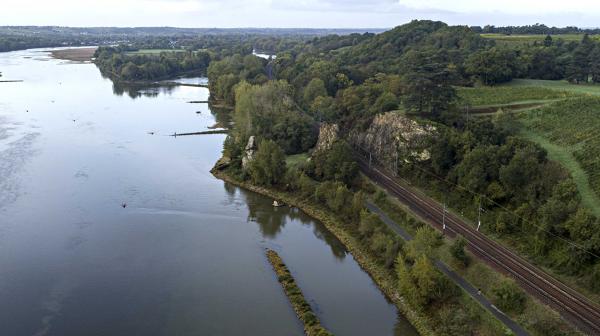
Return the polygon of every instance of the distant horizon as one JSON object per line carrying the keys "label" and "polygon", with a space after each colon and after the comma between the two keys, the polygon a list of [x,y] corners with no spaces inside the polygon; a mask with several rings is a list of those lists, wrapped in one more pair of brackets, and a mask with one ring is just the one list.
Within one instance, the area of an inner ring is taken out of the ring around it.
{"label": "distant horizon", "polygon": [[[412,20],[392,26],[384,27],[362,27],[358,26],[354,27],[306,27],[296,26],[292,27],[274,26],[241,26],[237,27],[231,26],[227,27],[211,26],[173,26],[169,25],[143,26],[86,26],[64,25],[36,25],[32,24],[16,25],[0,25],[0,28],[13,28],[36,27],[41,27],[87,29],[137,29],[160,28],[183,29],[229,29],[234,30],[247,29],[266,30],[270,29],[283,30],[390,30],[400,26],[411,22]],[[568,25],[560,26],[550,25],[540,22],[535,23],[514,25],[488,25],[498,27],[516,27],[533,26],[537,24],[544,25],[550,28],[563,28],[574,27],[585,30],[588,29],[600,29],[600,26],[588,26]],[[444,22],[450,26],[485,27],[486,25],[453,24],[440,20],[430,20]],[[417,20],[428,20],[430,19],[414,19]]]}
{"label": "distant horizon", "polygon": [[250,27],[261,28],[292,28],[339,29],[393,27],[406,23],[414,19],[425,19],[442,21],[451,25],[482,26],[487,24],[497,26],[520,26],[538,22],[557,27],[575,26],[582,27],[596,27],[600,21],[600,3],[592,0],[552,1],[533,0],[529,1],[509,0],[491,3],[472,0],[456,0],[451,2],[442,0],[310,0],[123,0],[55,0],[51,2],[39,0],[3,0],[4,7],[0,14],[0,22],[8,26],[110,27],[133,27],[236,28]]}

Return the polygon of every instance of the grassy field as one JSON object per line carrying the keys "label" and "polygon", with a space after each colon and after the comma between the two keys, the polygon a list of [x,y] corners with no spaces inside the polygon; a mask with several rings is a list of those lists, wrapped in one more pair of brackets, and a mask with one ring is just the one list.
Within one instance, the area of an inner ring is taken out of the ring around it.
{"label": "grassy field", "polygon": [[[537,41],[538,42],[542,42],[546,37],[546,35],[540,34],[515,35],[495,34],[481,34],[482,38],[492,39],[496,41],[498,45],[509,45],[528,44],[532,44]],[[555,40],[561,39],[565,41],[579,41],[583,38],[583,34],[563,34],[559,35],[550,35]],[[600,35],[592,35],[591,37],[594,39],[600,39]]]}
{"label": "grassy field", "polygon": [[540,89],[549,89],[572,93],[573,94],[588,95],[600,95],[600,84],[571,84],[566,81],[558,80],[546,80],[524,79],[516,79],[508,83],[502,85],[497,88],[509,87],[521,89],[532,87]]}
{"label": "grassy field", "polygon": [[306,153],[302,153],[300,154],[286,156],[286,163],[288,167],[292,167],[297,166],[308,161],[308,154]]}
{"label": "grassy field", "polygon": [[[458,87],[457,92],[458,96],[464,103],[474,107],[481,106],[498,106],[522,103],[529,103],[553,101],[559,99],[563,99],[574,96],[572,92],[565,90],[557,89],[533,85],[525,85],[523,82],[523,85],[498,86],[490,87],[486,86],[470,88],[471,87]],[[600,85],[598,88],[600,94]]]}
{"label": "grassy field", "polygon": [[559,162],[570,171],[577,184],[585,205],[595,213],[600,215],[600,97],[587,97],[571,98],[570,99],[554,103],[539,109],[522,114],[520,118],[524,125],[522,133],[526,137],[538,143],[548,150],[550,157]]}

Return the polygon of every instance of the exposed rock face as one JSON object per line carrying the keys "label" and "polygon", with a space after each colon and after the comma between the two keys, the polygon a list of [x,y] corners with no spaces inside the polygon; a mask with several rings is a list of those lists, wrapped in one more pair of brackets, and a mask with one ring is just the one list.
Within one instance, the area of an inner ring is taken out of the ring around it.
{"label": "exposed rock face", "polygon": [[339,133],[339,128],[337,124],[324,123],[320,126],[319,131],[319,135],[317,143],[315,147],[315,152],[329,149],[334,142],[338,139]]}
{"label": "exposed rock face", "polygon": [[421,124],[404,116],[397,112],[389,112],[376,116],[367,130],[363,132],[353,132],[350,137],[351,141],[356,145],[369,152],[379,161],[391,169],[394,169],[403,163],[425,161],[430,159],[430,153],[427,149],[429,145],[429,140],[434,135],[436,130],[434,126]]}
{"label": "exposed rock face", "polygon": [[244,154],[242,158],[242,166],[245,170],[246,169],[248,164],[254,159],[254,155],[257,148],[255,136],[250,136],[248,140],[248,142],[245,148]]}

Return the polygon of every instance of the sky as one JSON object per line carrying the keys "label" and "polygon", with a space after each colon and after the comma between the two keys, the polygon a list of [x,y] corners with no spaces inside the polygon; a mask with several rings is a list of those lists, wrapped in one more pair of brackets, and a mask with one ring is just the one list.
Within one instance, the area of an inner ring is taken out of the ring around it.
{"label": "sky", "polygon": [[509,0],[505,1],[459,0],[176,0],[0,0],[2,7],[0,11],[0,25],[49,25],[72,26],[119,26],[123,27],[142,26],[207,27],[265,27],[304,28],[388,28],[403,24],[414,19],[427,19],[440,20],[450,24],[471,25],[520,25],[542,23],[552,26],[600,27],[600,0]]}

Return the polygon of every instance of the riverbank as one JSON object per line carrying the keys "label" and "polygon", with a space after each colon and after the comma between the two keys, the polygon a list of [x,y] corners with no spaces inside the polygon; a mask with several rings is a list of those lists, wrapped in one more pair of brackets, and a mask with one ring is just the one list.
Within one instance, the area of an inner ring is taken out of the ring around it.
{"label": "riverbank", "polygon": [[278,280],[282,286],[285,293],[293,307],[299,319],[303,322],[305,334],[308,336],[321,336],[334,335],[322,327],[318,318],[313,312],[311,307],[305,298],[301,290],[285,264],[278,254],[272,250],[267,250],[266,255],[268,260],[272,266],[277,276]]}
{"label": "riverbank", "polygon": [[94,54],[97,48],[98,47],[91,47],[87,48],[75,48],[58,50],[54,50],[50,51],[50,54],[53,58],[78,62],[91,62]]}
{"label": "riverbank", "polygon": [[417,330],[420,335],[436,335],[430,327],[432,323],[429,318],[412,309],[407,302],[396,290],[396,281],[390,274],[378,264],[351,234],[344,230],[340,220],[328,212],[317,205],[285,192],[256,186],[246,182],[238,180],[226,174],[224,171],[214,168],[210,171],[214,176],[226,182],[271,198],[279,200],[291,206],[297,207],[310,216],[318,220],[334,235],[342,242],[362,269],[369,274],[371,278],[388,300],[390,300],[412,325]]}

